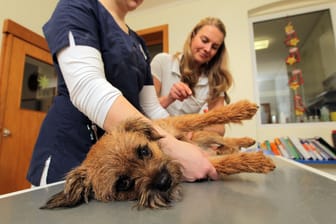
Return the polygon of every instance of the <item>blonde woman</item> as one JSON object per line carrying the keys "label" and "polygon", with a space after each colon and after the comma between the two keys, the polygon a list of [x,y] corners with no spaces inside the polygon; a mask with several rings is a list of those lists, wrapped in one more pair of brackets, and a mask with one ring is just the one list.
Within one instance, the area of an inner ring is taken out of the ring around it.
{"label": "blonde woman", "polygon": [[[227,67],[227,52],[224,40],[226,36],[225,26],[220,19],[211,17],[206,17],[196,24],[186,39],[182,53],[176,53],[174,56],[166,53],[161,53],[155,56],[151,63],[151,68],[155,87],[161,106],[165,108],[171,116],[189,113],[199,113],[207,110],[211,110],[226,103],[230,103],[230,99],[227,93],[228,89],[232,86],[233,80],[232,76]],[[218,126],[215,130],[224,135],[224,126]]]}

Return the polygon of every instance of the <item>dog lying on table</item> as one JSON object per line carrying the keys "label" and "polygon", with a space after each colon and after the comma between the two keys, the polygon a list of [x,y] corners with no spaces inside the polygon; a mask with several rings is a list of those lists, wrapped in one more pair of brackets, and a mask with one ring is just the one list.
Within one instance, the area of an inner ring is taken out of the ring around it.
{"label": "dog lying on table", "polygon": [[[177,161],[164,154],[159,145],[158,140],[163,137],[148,123],[140,119],[131,119],[118,126],[111,132],[103,136],[91,149],[82,164],[67,174],[63,192],[56,193],[41,209],[48,209],[62,207],[73,207],[83,203],[88,203],[90,199],[94,199],[105,202],[111,201],[136,200],[138,208],[156,208],[169,207],[173,201],[179,201],[183,195],[179,184],[182,180],[182,167]],[[179,139],[192,142],[208,149],[211,145],[217,144],[215,155],[208,158],[216,169],[219,175],[222,176],[244,172],[267,173],[275,169],[273,161],[261,152],[238,152],[239,147],[247,147],[256,143],[250,138],[224,138],[218,134],[202,130],[206,127],[215,124],[240,123],[244,120],[251,119],[259,109],[257,105],[246,100],[242,100],[202,114],[191,114],[167,118],[153,121],[158,125]],[[187,136],[190,132],[194,133],[191,138]]]}

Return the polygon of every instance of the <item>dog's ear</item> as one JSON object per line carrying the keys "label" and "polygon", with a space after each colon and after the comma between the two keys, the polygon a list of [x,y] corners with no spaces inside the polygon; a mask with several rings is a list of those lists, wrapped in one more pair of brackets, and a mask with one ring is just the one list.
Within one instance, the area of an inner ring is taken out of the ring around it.
{"label": "dog's ear", "polygon": [[145,121],[140,118],[136,118],[138,119],[133,119],[126,121],[125,125],[124,126],[125,130],[129,132],[139,132],[144,134],[148,140],[152,141],[156,141],[164,137],[165,136],[160,135],[154,128],[153,126],[146,121]]}
{"label": "dog's ear", "polygon": [[54,195],[48,200],[44,206],[40,207],[40,209],[51,209],[59,207],[74,207],[83,203],[88,203],[91,192],[91,185],[87,179],[86,170],[80,167],[79,167],[69,172],[66,179],[64,190]]}

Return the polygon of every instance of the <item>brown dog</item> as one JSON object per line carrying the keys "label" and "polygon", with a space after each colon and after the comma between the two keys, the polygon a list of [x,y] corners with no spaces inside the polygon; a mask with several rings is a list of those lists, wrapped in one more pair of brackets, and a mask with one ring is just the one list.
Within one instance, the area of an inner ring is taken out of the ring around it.
{"label": "brown dog", "polygon": [[[182,170],[180,164],[162,152],[158,140],[163,137],[147,122],[140,119],[131,119],[118,126],[111,132],[105,135],[93,146],[82,164],[68,173],[63,191],[53,196],[42,208],[71,207],[84,203],[88,203],[89,199],[93,198],[104,202],[122,200],[137,200],[138,208],[148,207],[153,208],[168,207],[172,202],[181,199],[181,189],[179,185],[182,179]],[[227,154],[234,151],[241,146],[248,146],[255,143],[251,138],[226,139],[216,134],[202,130],[207,126],[216,124],[239,123],[243,120],[251,119],[258,109],[258,105],[245,101],[240,101],[203,114],[193,114],[171,117],[154,122],[181,140],[191,141],[186,137],[188,132],[193,132],[192,142],[207,148],[212,144],[218,145],[217,154],[226,154],[208,157],[221,176],[243,172],[267,173],[273,170],[275,166],[271,159],[260,152],[237,153]]]}

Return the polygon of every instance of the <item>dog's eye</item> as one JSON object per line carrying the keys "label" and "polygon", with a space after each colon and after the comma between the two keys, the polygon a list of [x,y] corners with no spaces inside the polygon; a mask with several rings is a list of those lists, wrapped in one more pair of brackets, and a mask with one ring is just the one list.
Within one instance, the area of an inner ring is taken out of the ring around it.
{"label": "dog's eye", "polygon": [[116,184],[116,191],[119,192],[124,191],[128,191],[134,188],[134,180],[132,180],[129,176],[125,175],[121,175],[117,181]]}
{"label": "dog's eye", "polygon": [[152,155],[151,151],[147,145],[143,146],[139,146],[137,149],[137,152],[138,158],[143,160],[145,158],[150,158]]}

